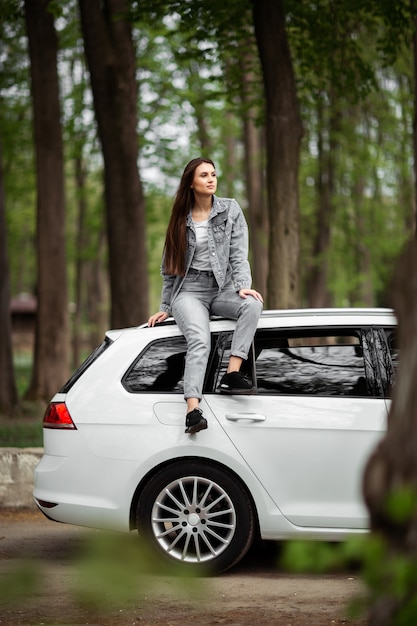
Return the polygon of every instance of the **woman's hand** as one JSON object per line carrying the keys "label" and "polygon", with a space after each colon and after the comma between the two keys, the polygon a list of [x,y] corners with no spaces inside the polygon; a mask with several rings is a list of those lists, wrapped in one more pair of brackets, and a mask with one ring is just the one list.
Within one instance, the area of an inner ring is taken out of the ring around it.
{"label": "woman's hand", "polygon": [[239,295],[240,297],[245,299],[249,296],[251,296],[256,299],[263,303],[263,298],[261,294],[260,293],[253,289],[242,289],[240,290],[239,291]]}
{"label": "woman's hand", "polygon": [[152,315],[148,320],[148,326],[153,327],[154,327],[156,323],[159,323],[164,321],[169,317],[168,313],[160,311]]}

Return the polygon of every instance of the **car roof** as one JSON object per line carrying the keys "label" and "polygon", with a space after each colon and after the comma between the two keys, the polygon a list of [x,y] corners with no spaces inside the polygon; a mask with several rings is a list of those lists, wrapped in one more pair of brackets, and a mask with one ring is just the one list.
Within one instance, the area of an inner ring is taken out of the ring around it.
{"label": "car roof", "polygon": [[278,310],[265,310],[260,319],[264,322],[259,325],[265,328],[277,326],[294,327],[301,326],[305,327],[316,326],[330,326],[361,325],[396,326],[396,319],[393,310],[386,308],[308,308],[304,309]]}
{"label": "car roof", "polygon": [[[319,326],[330,326],[339,327],[355,325],[362,326],[396,326],[396,319],[393,310],[388,308],[305,308],[301,309],[286,309],[264,310],[261,315],[258,326],[260,328],[272,328],[276,327],[289,328]],[[219,331],[233,329],[235,321],[220,317],[212,317],[211,322],[211,329]],[[114,341],[121,333],[130,332],[136,332],[143,329],[148,329],[148,325],[145,323],[139,326],[132,328],[107,331],[106,335]],[[157,329],[163,329],[168,330],[168,326],[176,326],[175,320],[171,317],[156,326],[152,333]]]}

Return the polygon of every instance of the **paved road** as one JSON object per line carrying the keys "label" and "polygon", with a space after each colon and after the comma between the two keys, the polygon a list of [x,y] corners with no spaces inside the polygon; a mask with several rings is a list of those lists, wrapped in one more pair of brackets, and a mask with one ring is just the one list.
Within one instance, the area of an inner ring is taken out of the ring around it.
{"label": "paved road", "polygon": [[222,624],[233,626],[253,625],[316,626],[347,624],[364,625],[365,619],[354,621],[346,618],[346,607],[350,600],[360,594],[361,582],[353,572],[322,576],[287,575],[276,566],[277,544],[267,544],[254,550],[236,567],[221,577],[189,581],[150,569],[148,562],[142,564],[136,535],[117,535],[50,522],[34,509],[29,512],[0,511],[0,626],[47,625],[153,626],[212,626]]}

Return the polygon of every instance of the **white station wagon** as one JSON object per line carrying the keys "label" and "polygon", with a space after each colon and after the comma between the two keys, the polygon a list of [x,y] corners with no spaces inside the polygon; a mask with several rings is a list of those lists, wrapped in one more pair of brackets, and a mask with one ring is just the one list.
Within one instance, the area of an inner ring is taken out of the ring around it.
{"label": "white station wagon", "polygon": [[212,348],[205,379],[202,409],[210,427],[192,436],[184,433],[186,406],[183,397],[183,374],[186,343],[172,318],[152,329],[145,326],[107,332],[104,341],[51,400],[44,417],[44,454],[35,471],[34,501],[47,517],[60,522],[121,531],[138,530],[163,557],[199,573],[224,571],[240,560],[256,537],[266,540],[303,539],[339,540],[368,529],[368,515],[362,499],[362,474],[366,460],[386,428],[390,392],[397,363],[396,322],[393,312],[387,309],[308,309],[262,312],[246,372],[256,381],[257,393],[252,396],[228,396],[220,394],[217,387],[228,363],[234,321],[220,319],[211,320]]}

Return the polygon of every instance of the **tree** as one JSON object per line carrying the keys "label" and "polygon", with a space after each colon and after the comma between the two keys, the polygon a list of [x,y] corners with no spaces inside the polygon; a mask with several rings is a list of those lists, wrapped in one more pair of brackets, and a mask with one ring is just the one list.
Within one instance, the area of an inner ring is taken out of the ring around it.
{"label": "tree", "polygon": [[[368,461],[364,476],[364,496],[370,515],[372,532],[383,538],[386,548],[378,568],[378,579],[382,585],[377,588],[368,623],[373,626],[391,626],[395,624],[415,623],[417,616],[415,605],[417,579],[416,566],[417,542],[417,457],[415,453],[417,442],[416,416],[417,412],[417,389],[415,383],[417,371],[417,274],[409,269],[417,266],[417,246],[415,238],[408,245],[397,266],[392,293],[394,306],[398,321],[398,345],[400,353],[399,365],[393,390],[386,434]],[[412,611],[408,621],[404,621],[408,610]],[[395,579],[396,574],[401,576],[402,584],[398,586],[399,578]]]}
{"label": "tree", "polygon": [[27,38],[23,13],[16,3],[10,2],[9,7],[12,13],[8,14],[6,8],[2,6],[3,13],[0,22],[0,39],[2,43],[2,58],[0,74],[0,104],[2,112],[0,118],[0,133],[2,144],[3,181],[6,207],[8,262],[10,273],[10,286],[11,296],[23,292],[32,292],[35,279],[35,269],[36,265],[33,242],[35,234],[35,178],[33,152],[32,116],[29,77],[29,61],[27,51]]}
{"label": "tree", "polygon": [[327,254],[330,240],[331,226],[331,219],[334,212],[335,182],[335,170],[334,166],[336,146],[335,132],[338,118],[335,114],[334,109],[330,111],[331,121],[324,121],[325,113],[322,98],[317,101],[317,138],[317,172],[315,184],[317,191],[317,205],[315,209],[315,227],[310,235],[312,239],[312,250],[311,261],[306,283],[306,291],[309,306],[321,308],[331,305],[328,287]]}
{"label": "tree", "polygon": [[[260,81],[254,33],[244,41],[239,44],[240,55],[239,66],[240,97],[242,106],[244,155],[246,188],[248,201],[249,228],[251,235],[251,264],[254,284],[259,291],[266,296],[267,292],[268,262],[268,213],[263,189],[265,180],[264,171],[265,162],[264,147],[265,130],[261,111],[263,107],[263,99],[258,97]],[[257,61],[256,66],[253,59]]]}
{"label": "tree", "polygon": [[[308,295],[307,305],[322,306],[327,304],[360,306],[380,303],[393,256],[382,249],[389,246],[397,255],[408,233],[404,233],[402,211],[411,211],[408,192],[410,188],[410,88],[401,88],[411,65],[409,42],[409,2],[382,3],[374,0],[350,0],[305,2],[286,0],[287,29],[297,77],[297,90],[306,132],[302,148],[302,172],[300,177],[302,245],[302,282]],[[391,198],[395,193],[389,182],[398,176],[403,180],[397,186],[398,197]],[[403,58],[401,71],[392,72],[399,56]],[[391,215],[392,209],[398,216],[393,223]],[[396,232],[392,232],[392,224],[397,223]],[[305,167],[307,153],[309,166]],[[398,111],[402,114],[399,124]]]}
{"label": "tree", "polygon": [[413,127],[413,156],[414,186],[415,184],[414,193],[414,202],[412,220],[412,226],[415,233],[417,233],[417,96],[416,98],[417,90],[417,4],[416,0],[410,0],[410,4],[412,17],[413,43],[413,58],[414,80],[414,104]]}
{"label": "tree", "polygon": [[31,68],[31,83],[37,182],[37,251],[38,273],[37,293],[38,299],[34,362],[31,384],[27,394],[28,398],[48,400],[62,385],[69,375],[69,330],[65,238],[65,208],[63,144],[60,117],[59,86],[57,68],[57,51],[58,47],[53,14],[48,10],[51,3],[47,0],[25,0],[25,13]]}
{"label": "tree", "polygon": [[302,128],[297,99],[294,72],[285,27],[285,16],[282,0],[256,0],[253,4],[253,16],[255,31],[264,79],[266,118],[265,124],[266,138],[267,180],[269,223],[270,234],[269,241],[269,267],[267,297],[267,305],[271,308],[292,308],[299,305],[299,227],[298,176]]}
{"label": "tree", "polygon": [[89,69],[97,123],[105,167],[105,190],[111,297],[111,327],[135,326],[148,318],[148,282],[145,227],[145,204],[138,168],[137,110],[136,59],[132,39],[127,0],[79,0],[79,5],[86,57]]}
{"label": "tree", "polygon": [[[12,79],[9,75],[11,67],[3,57],[2,70],[0,74],[0,85],[2,93],[0,99],[2,114],[0,133],[0,373],[0,412],[10,416],[19,409],[19,401],[16,383],[13,359],[12,328],[10,310],[10,271],[7,236],[8,232],[6,214],[6,192],[3,144],[6,132],[10,140],[12,129],[16,130],[17,126],[11,123],[9,111],[5,111],[5,98],[2,91],[6,92],[14,81],[18,82],[16,74]],[[3,7],[3,18],[0,25],[0,37],[4,46],[10,49],[12,40],[20,39],[17,32],[21,21],[17,13],[17,7],[10,6],[8,12],[7,7]]]}
{"label": "tree", "polygon": [[0,140],[0,371],[3,373],[0,377],[0,412],[7,414],[12,414],[17,407],[18,403],[18,397],[14,373],[12,349],[11,321],[10,312],[10,288],[6,233],[4,180],[3,169],[2,146]]}
{"label": "tree", "polygon": [[[95,178],[102,177],[101,169],[95,174],[91,171],[92,165],[97,158],[95,124],[85,117],[85,103],[91,96],[88,84],[82,40],[80,34],[78,21],[69,19],[67,27],[61,34],[61,45],[66,41],[70,43],[63,51],[69,62],[71,81],[71,88],[63,102],[70,104],[64,108],[69,112],[65,119],[66,136],[71,137],[66,153],[72,160],[73,180],[68,180],[68,185],[73,191],[72,206],[74,230],[72,244],[69,248],[69,261],[74,263],[73,284],[73,296],[75,303],[72,318],[72,361],[75,368],[84,360],[84,350],[91,351],[102,341],[103,335],[109,324],[108,318],[107,277],[105,222],[101,181],[95,185]],[[93,197],[93,192],[98,186],[98,201]]]}

